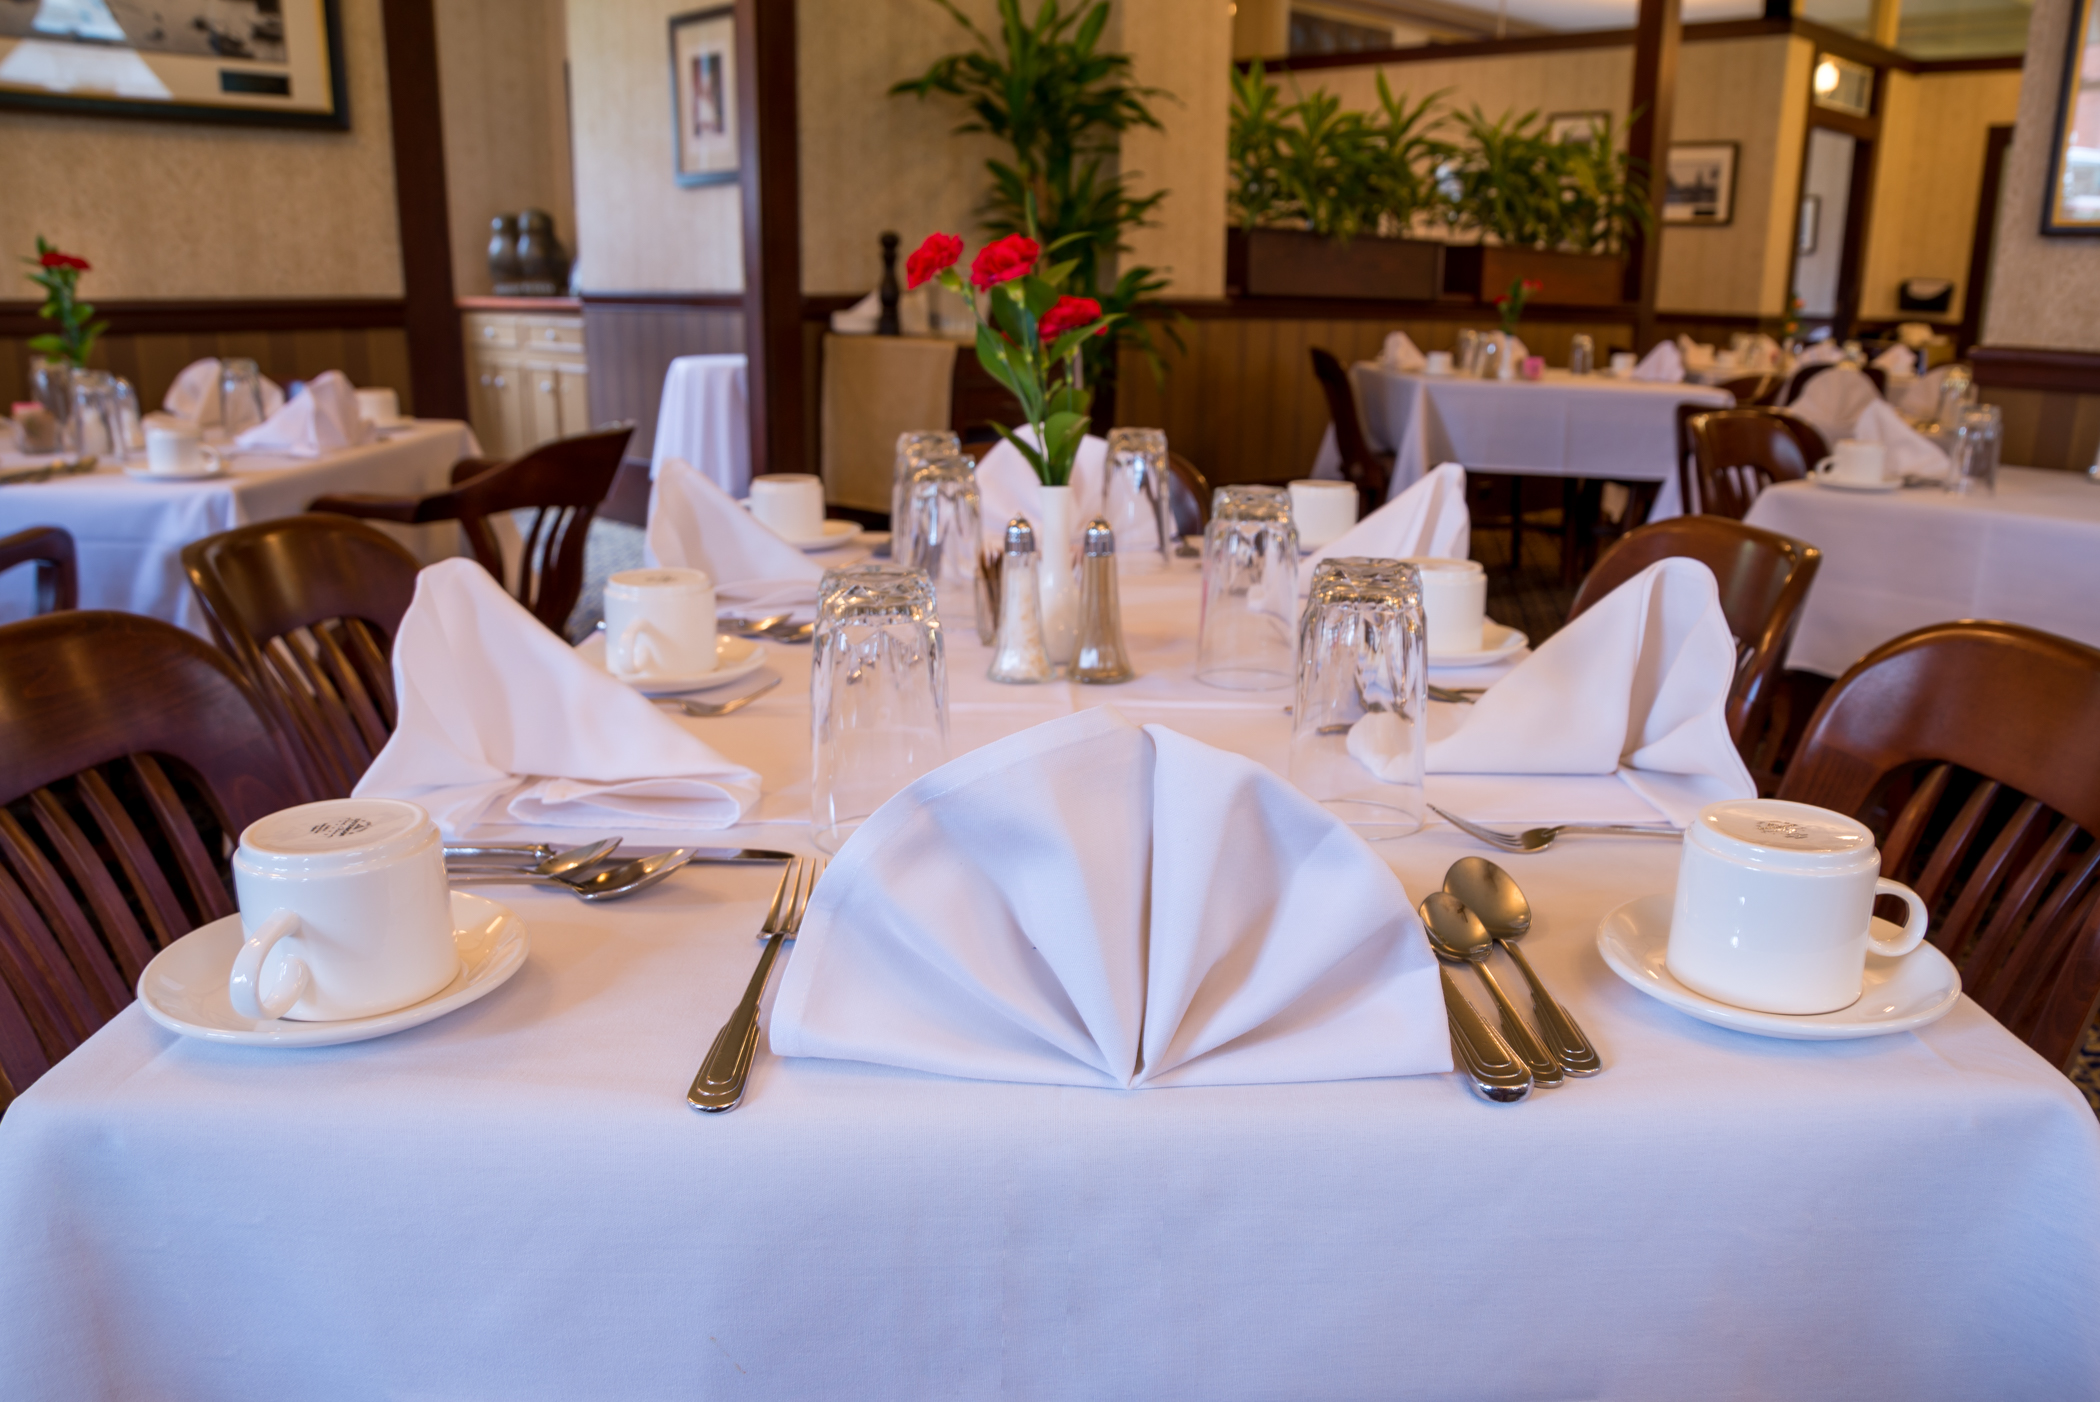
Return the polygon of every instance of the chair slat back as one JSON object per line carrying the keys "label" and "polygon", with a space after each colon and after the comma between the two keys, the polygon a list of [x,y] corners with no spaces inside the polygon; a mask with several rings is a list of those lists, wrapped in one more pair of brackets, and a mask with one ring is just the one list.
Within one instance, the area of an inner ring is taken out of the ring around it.
{"label": "chair slat back", "polygon": [[1780,394],[1787,381],[1777,373],[1762,373],[1737,377],[1721,383],[1720,387],[1730,393],[1738,406],[1773,406],[1778,403]]}
{"label": "chair slat back", "polygon": [[1879,648],[1836,684],[1812,718],[1778,795],[1861,816],[1880,834],[1884,874],[1916,888],[1933,912],[1932,940],[1958,965],[1968,994],[2053,1063],[2062,1065],[2075,1053],[2100,995],[2100,650],[2010,623],[1959,622],[1923,628]]}
{"label": "chair slat back", "polygon": [[1168,457],[1170,506],[1176,530],[1184,536],[1202,537],[1208,522],[1212,492],[1208,480],[1192,461],[1178,452],[1170,451]]}
{"label": "chair slat back", "polygon": [[545,444],[513,462],[487,467],[464,463],[456,470],[450,501],[478,561],[498,579],[507,578],[501,550],[490,520],[499,513],[532,510],[517,577],[516,597],[550,629],[562,633],[583,587],[585,546],[590,524],[619,470],[633,426],[622,426]]}
{"label": "chair slat back", "polygon": [[1390,480],[1390,463],[1370,445],[1361,418],[1349,374],[1337,357],[1325,349],[1314,347],[1310,351],[1313,370],[1327,403],[1334,427],[1344,475],[1359,489],[1361,515],[1367,515],[1384,504]]}
{"label": "chair slat back", "polygon": [[37,613],[76,609],[78,602],[78,576],[75,544],[69,532],[59,527],[44,526],[31,528],[0,538],[0,573],[26,563],[36,567]]}
{"label": "chair slat back", "polygon": [[1685,510],[1742,520],[1758,493],[1774,481],[1803,480],[1827,451],[1819,434],[1810,426],[1778,409],[1738,408],[1690,414],[1680,421],[1689,440],[1692,490]]}

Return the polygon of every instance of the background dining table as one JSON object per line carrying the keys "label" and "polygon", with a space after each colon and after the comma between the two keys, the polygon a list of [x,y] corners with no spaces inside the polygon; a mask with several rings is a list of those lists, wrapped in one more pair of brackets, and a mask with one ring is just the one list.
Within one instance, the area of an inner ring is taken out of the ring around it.
{"label": "background dining table", "polygon": [[[1505,861],[1538,912],[1526,952],[1603,1053],[1604,1073],[1505,1107],[1476,1100],[1455,1076],[1132,1092],[956,1080],[876,1065],[758,1056],[743,1106],[727,1116],[694,1114],[683,1093],[753,967],[774,868],[693,867],[629,902],[590,906],[557,891],[484,887],[527,921],[532,953],[509,985],[448,1017],[380,1041],[291,1053],[174,1038],[131,1006],[17,1100],[0,1124],[0,1351],[21,1396],[233,1399],[332,1396],[927,1398],[2062,1397],[2100,1394],[2100,1125],[2067,1080],[1967,1000],[1919,1032],[1822,1045],[1754,1037],[1697,1022],[1620,982],[1593,943],[1607,911],[1675,883],[1674,842],[1600,837]],[[1193,682],[1194,569],[1124,576],[1125,631],[1142,676],[1124,687],[994,687],[968,625],[946,628],[955,752],[1086,705],[1105,704],[1284,768],[1289,692],[1219,693]],[[693,841],[809,849],[808,648],[768,646],[781,686],[755,706],[689,727],[763,776],[767,796],[750,823]],[[1417,898],[1476,845],[1439,825],[1377,846]],[[1532,781],[1542,804],[1596,802],[1599,777]],[[1465,802],[1464,776],[1430,776],[1433,801]]]}

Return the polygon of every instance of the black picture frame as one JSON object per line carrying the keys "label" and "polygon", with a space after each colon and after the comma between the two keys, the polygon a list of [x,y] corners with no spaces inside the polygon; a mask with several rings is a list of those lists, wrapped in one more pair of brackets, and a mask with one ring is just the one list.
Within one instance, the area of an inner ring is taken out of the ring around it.
{"label": "black picture frame", "polygon": [[[2072,172],[2067,168],[2073,154],[2068,139],[2074,123],[2079,87],[2091,83],[2096,104],[2100,104],[2100,72],[2084,74],[2082,60],[2089,47],[2083,40],[2100,22],[2100,0],[2073,0],[2062,80],[2056,109],[2047,184],[2043,193],[2040,232],[2046,236],[2100,236],[2100,162],[2080,163],[2084,193],[2070,194]],[[2066,207],[2071,199],[2086,207],[2087,212],[2078,216]]]}
{"label": "black picture frame", "polygon": [[[178,122],[342,131],[351,128],[339,0],[288,0],[284,9],[300,20],[310,15],[316,23],[299,31],[318,45],[318,66],[325,66],[326,76],[313,83],[318,90],[308,104],[294,109],[274,109],[266,99],[293,94],[298,74],[283,64],[261,59],[190,54],[71,39],[38,42],[65,44],[76,43],[99,56],[130,55],[141,71],[157,72],[142,54],[158,53],[154,63],[176,71],[190,88],[214,68],[218,90],[228,101],[187,100],[172,91],[168,98],[83,95],[73,91],[55,91],[0,79],[0,109]],[[9,57],[32,36],[0,35],[0,60]]]}
{"label": "black picture frame", "polygon": [[1665,187],[1661,223],[1671,227],[1722,227],[1732,224],[1740,157],[1740,143],[1736,141],[1677,142],[1671,145],[1665,165]]}
{"label": "black picture frame", "polygon": [[674,179],[681,188],[737,183],[741,176],[735,3],[729,3],[676,15],[669,20]]}

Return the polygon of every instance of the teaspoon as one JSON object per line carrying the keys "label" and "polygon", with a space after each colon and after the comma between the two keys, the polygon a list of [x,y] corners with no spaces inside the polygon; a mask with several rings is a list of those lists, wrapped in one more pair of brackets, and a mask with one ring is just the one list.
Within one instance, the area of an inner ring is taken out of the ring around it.
{"label": "teaspoon", "polygon": [[1432,947],[1441,958],[1472,965],[1499,1009],[1504,1038],[1528,1068],[1536,1085],[1548,1087],[1560,1084],[1564,1075],[1561,1065],[1545,1050],[1496,981],[1486,962],[1495,943],[1477,917],[1462,902],[1443,890],[1427,894],[1418,907]]}
{"label": "teaspoon", "polygon": [[1600,1057],[1569,1013],[1552,997],[1516,943],[1530,929],[1532,914],[1528,901],[1514,879],[1503,869],[1488,859],[1471,855],[1456,861],[1447,872],[1443,888],[1471,911],[1485,929],[1507,952],[1529,984],[1536,1015],[1552,1052],[1571,1076],[1592,1076],[1602,1069]]}
{"label": "teaspoon", "polygon": [[[622,838],[610,837],[559,852],[527,845],[447,846],[444,852],[448,863],[457,860],[523,858],[542,852],[548,853],[534,864],[520,869],[502,868],[506,870],[522,870],[524,874],[552,877],[587,867],[607,856],[621,845]],[[464,870],[474,873],[483,869],[470,866]]]}
{"label": "teaspoon", "polygon": [[695,849],[679,848],[642,857],[583,876],[574,875],[542,876],[527,872],[456,874],[449,877],[451,884],[472,884],[549,883],[567,888],[586,901],[611,900],[627,896],[662,881],[690,860]]}

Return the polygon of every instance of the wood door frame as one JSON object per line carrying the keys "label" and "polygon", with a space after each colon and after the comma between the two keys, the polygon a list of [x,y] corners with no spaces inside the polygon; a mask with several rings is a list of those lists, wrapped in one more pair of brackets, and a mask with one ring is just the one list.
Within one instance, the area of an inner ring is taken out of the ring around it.
{"label": "wood door frame", "polygon": [[434,0],[381,0],[406,332],[414,413],[421,417],[468,419],[469,411],[464,345],[453,277]]}
{"label": "wood door frame", "polygon": [[1966,354],[1980,339],[2003,180],[2005,158],[2016,128],[2010,124],[1987,127],[1985,156],[1966,284],[1962,290],[1963,315],[1956,332],[1956,354]]}
{"label": "wood door frame", "polygon": [[800,225],[795,0],[736,0],[739,126],[739,185],[741,198],[744,269],[743,311],[753,472],[811,472],[812,468],[803,413],[804,375],[801,306]]}

